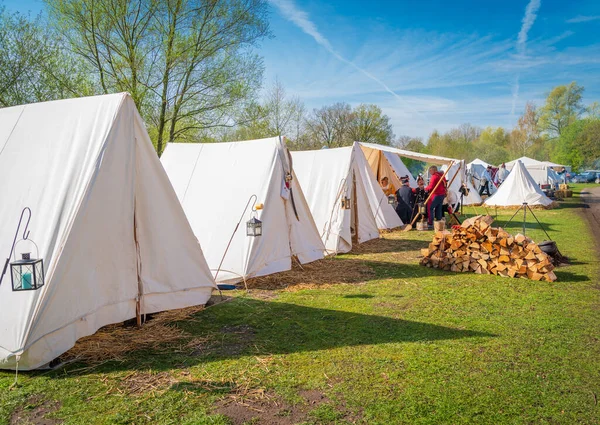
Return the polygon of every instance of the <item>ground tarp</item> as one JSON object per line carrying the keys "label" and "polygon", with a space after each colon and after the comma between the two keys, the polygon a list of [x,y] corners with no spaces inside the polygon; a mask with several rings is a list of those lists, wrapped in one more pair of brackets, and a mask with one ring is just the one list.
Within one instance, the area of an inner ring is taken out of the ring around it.
{"label": "ground tarp", "polygon": [[[31,207],[30,237],[37,245],[45,270],[45,285],[38,290],[12,291],[10,268],[0,287],[0,367],[27,370],[43,366],[73,346],[77,339],[92,334],[102,326],[135,318],[137,299],[142,314],[203,304],[208,300],[215,285],[199,245],[153,148],[142,120],[130,96],[126,94],[111,95],[65,100],[0,109],[0,254],[3,259],[9,255],[20,215],[24,207]],[[34,256],[38,256],[37,248],[26,241],[18,245],[16,255],[31,249]]]}
{"label": "ground tarp", "polygon": [[[291,269],[292,256],[296,256],[301,263],[307,263],[324,257],[324,247],[301,188],[293,172],[288,151],[280,137],[274,137],[260,140],[224,143],[189,143],[169,144],[161,159],[191,225],[201,244],[210,267],[218,282],[236,282],[247,278],[266,275]],[[246,222],[255,216],[262,221],[262,237],[250,237],[246,235]],[[253,204],[264,204],[264,209],[252,212]],[[286,185],[286,176],[293,178]]]}

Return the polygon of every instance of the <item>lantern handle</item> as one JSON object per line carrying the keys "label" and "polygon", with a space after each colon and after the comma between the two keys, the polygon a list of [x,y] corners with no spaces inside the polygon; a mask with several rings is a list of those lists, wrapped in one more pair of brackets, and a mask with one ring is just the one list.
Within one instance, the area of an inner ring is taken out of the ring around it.
{"label": "lantern handle", "polygon": [[29,239],[20,239],[15,243],[12,258],[13,256],[13,260],[16,260],[16,249],[19,243],[20,243],[27,240],[28,241],[32,243],[35,246],[36,250],[36,254],[35,259],[39,258],[39,248],[38,246],[33,240]]}
{"label": "lantern handle", "polygon": [[[9,265],[10,259],[13,255],[14,249],[17,243],[17,240],[25,212],[28,211],[29,215],[23,231],[23,240],[28,240],[30,232],[28,229],[32,215],[31,209],[29,207],[25,207],[22,211],[12,245],[10,253],[6,260],[2,273],[0,277],[0,286]],[[39,254],[39,248],[38,250],[38,256]],[[36,247],[37,250],[37,244]]]}

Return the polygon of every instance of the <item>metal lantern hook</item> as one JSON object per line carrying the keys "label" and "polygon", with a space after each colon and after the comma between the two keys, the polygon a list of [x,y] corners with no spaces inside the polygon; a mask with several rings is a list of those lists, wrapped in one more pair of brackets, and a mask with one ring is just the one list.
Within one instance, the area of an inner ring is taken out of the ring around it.
{"label": "metal lantern hook", "polygon": [[26,211],[29,213],[28,218],[23,231],[23,240],[28,240],[30,232],[28,229],[32,215],[31,209],[29,207],[25,207],[22,211],[18,224],[18,226],[15,234],[10,253],[6,260],[2,273],[0,277],[0,286],[3,279],[10,261],[11,256],[12,257],[19,233],[20,228]]}

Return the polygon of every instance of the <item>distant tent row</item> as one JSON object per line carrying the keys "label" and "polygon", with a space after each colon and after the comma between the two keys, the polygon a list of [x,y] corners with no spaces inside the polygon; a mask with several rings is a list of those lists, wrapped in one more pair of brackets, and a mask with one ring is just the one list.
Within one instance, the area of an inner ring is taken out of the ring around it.
{"label": "distant tent row", "polygon": [[517,162],[521,162],[533,179],[538,185],[544,185],[549,184],[553,185],[562,183],[562,179],[553,168],[554,164],[543,162],[524,156],[513,161],[507,162],[506,165],[507,170],[511,171]]}

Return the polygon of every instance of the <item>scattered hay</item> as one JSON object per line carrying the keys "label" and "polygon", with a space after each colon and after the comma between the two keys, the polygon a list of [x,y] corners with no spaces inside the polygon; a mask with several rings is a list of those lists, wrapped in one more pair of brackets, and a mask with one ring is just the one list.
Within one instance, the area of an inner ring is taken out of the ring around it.
{"label": "scattered hay", "polygon": [[338,284],[363,282],[374,276],[375,272],[367,265],[363,262],[357,260],[328,257],[327,258],[303,265],[293,263],[292,270],[271,275],[249,279],[247,282],[249,289],[285,289],[289,291],[295,291],[305,289],[310,289],[318,287],[322,288]]}
{"label": "scattered hay", "polygon": [[61,361],[82,361],[88,364],[97,364],[109,361],[125,361],[125,355],[131,352],[143,349],[151,349],[155,351],[162,351],[171,350],[166,346],[192,338],[189,334],[174,325],[175,322],[191,320],[194,314],[203,310],[204,306],[196,306],[188,308],[168,311],[156,314],[139,328],[135,326],[129,326],[122,323],[105,326],[93,335],[80,339],[73,348],[60,357]]}
{"label": "scattered hay", "polygon": [[[547,206],[539,205],[528,205],[529,208],[533,210],[548,210],[553,209],[559,207],[559,203],[555,201],[552,202],[552,203]],[[518,208],[522,208],[522,205],[506,206],[502,206],[484,205],[490,210],[495,210],[493,209],[504,210],[510,210],[514,211],[520,209]]]}
{"label": "scattered hay", "polygon": [[160,372],[156,373],[148,372],[133,372],[120,379],[115,379],[112,377],[105,377],[101,380],[109,387],[107,394],[116,393],[134,396],[149,395],[147,394],[155,395],[163,392],[167,390],[173,385],[179,382],[168,372]]}

